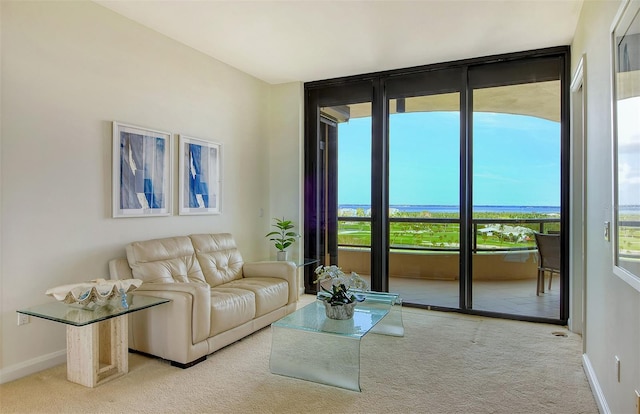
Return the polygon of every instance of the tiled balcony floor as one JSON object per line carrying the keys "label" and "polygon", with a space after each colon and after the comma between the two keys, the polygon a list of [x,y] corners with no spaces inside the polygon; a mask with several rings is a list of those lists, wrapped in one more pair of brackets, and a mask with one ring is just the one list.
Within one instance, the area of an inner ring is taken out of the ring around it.
{"label": "tiled balcony floor", "polygon": [[[559,285],[559,278],[556,274],[553,279],[551,290],[548,290],[548,275],[546,281],[545,292],[536,297],[536,279],[531,279],[507,281],[477,281],[473,283],[473,308],[479,310],[529,316],[559,319],[560,304]],[[404,303],[408,303],[453,308],[459,308],[459,281],[426,280],[422,279],[391,277],[389,287],[389,291],[400,294]]]}

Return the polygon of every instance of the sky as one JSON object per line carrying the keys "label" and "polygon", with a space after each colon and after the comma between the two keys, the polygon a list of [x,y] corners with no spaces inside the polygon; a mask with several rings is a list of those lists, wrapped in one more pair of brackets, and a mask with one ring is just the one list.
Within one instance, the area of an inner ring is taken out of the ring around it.
{"label": "sky", "polygon": [[[474,151],[473,155],[474,205],[527,206],[560,206],[560,123],[529,116],[492,113],[474,113]],[[390,115],[390,171],[389,175],[390,205],[457,205],[459,201],[459,174],[460,152],[458,112],[415,112]],[[355,118],[339,125],[338,194],[339,204],[370,204],[371,148],[371,118]]]}
{"label": "sky", "polygon": [[617,156],[618,162],[618,196],[620,205],[640,205],[640,96],[620,100],[617,102],[618,126],[617,146],[618,152]]}

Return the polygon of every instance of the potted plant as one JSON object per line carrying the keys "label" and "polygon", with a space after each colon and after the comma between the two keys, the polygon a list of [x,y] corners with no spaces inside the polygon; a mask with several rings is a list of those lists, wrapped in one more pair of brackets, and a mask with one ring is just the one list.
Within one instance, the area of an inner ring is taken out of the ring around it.
{"label": "potted plant", "polygon": [[285,220],[284,217],[282,219],[274,218],[275,222],[272,226],[279,229],[268,233],[265,237],[270,237],[269,240],[273,241],[276,248],[278,250],[277,255],[277,260],[282,261],[286,261],[288,258],[287,248],[296,241],[296,238],[300,237],[297,233],[291,230],[295,227],[290,220]]}
{"label": "potted plant", "polygon": [[[318,285],[318,291],[324,292],[319,295],[324,305],[327,317],[334,319],[350,319],[353,315],[356,302],[362,302],[364,299],[364,295],[357,294],[349,289],[368,290],[368,283],[360,276],[353,271],[348,277],[341,268],[334,265],[328,266],[319,265],[314,271],[317,276],[316,282]],[[329,280],[331,284],[331,289],[329,289],[322,284]]]}

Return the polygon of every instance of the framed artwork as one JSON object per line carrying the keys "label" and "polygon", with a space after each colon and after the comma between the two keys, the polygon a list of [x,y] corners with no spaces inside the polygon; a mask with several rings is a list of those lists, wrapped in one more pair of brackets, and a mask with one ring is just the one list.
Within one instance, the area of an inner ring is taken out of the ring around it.
{"label": "framed artwork", "polygon": [[171,133],[149,129],[117,122],[113,122],[113,164],[112,169],[113,179],[113,218],[133,217],[167,216],[172,214],[172,171],[173,149]]}
{"label": "framed artwork", "polygon": [[221,214],[221,144],[181,135],[179,139],[179,215]]}
{"label": "framed artwork", "polygon": [[626,0],[621,6],[612,27],[612,58],[613,62],[612,97],[613,161],[614,217],[614,273],[620,277],[640,292],[640,109],[640,0]]}

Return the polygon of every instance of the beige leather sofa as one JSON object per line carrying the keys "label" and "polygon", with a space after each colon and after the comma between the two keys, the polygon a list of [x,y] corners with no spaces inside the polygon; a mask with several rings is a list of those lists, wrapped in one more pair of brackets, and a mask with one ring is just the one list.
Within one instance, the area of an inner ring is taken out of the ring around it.
{"label": "beige leather sofa", "polygon": [[170,361],[173,365],[185,368],[205,360],[207,355],[248,335],[295,311],[298,298],[296,267],[292,262],[266,262],[244,263],[231,234],[199,234],[195,235],[132,242],[126,248],[126,258],[110,260],[109,266],[111,279],[137,278],[144,281],[134,293],[172,299],[169,303],[131,314],[129,321],[129,346],[132,350],[157,356]]}

